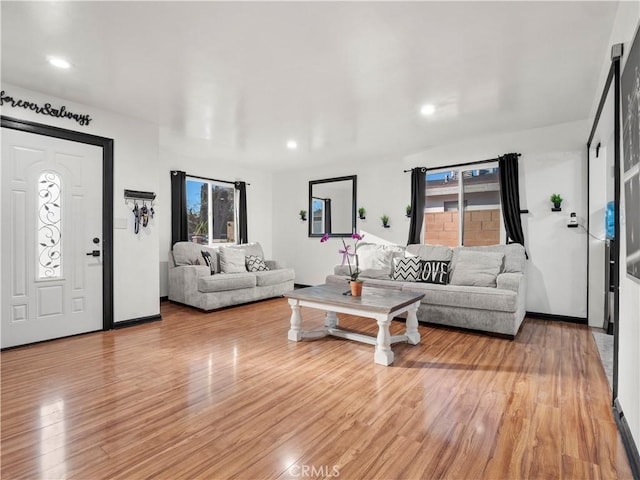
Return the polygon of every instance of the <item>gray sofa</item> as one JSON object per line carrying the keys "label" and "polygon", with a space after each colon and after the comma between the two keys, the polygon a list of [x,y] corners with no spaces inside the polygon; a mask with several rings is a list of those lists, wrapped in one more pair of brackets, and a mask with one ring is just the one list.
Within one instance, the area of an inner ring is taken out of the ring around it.
{"label": "gray sofa", "polygon": [[[293,269],[286,268],[281,263],[271,260],[264,261],[269,270],[251,272],[247,270],[243,260],[239,268],[232,268],[224,261],[234,253],[234,257],[244,260],[245,256],[253,255],[265,259],[260,243],[253,243],[213,248],[190,242],[178,242],[174,246],[169,258],[169,300],[188,305],[207,311],[283,295],[285,292],[293,290],[295,273]],[[202,252],[210,253],[213,268],[206,264]]]}
{"label": "gray sofa", "polygon": [[[499,334],[513,339],[519,331],[526,312],[526,277],[525,272],[526,260],[524,248],[520,244],[450,248],[445,246],[421,245],[410,245],[406,247],[376,246],[360,250],[367,244],[361,244],[357,250],[362,272],[360,276],[364,281],[364,285],[425,293],[418,311],[419,321]],[[440,284],[392,280],[394,265],[402,258],[413,256],[423,260],[449,261],[449,280],[456,283]],[[343,284],[349,279],[343,266],[334,268],[334,274],[327,276],[326,283]],[[484,262],[487,257],[497,263],[493,271],[486,275]]]}

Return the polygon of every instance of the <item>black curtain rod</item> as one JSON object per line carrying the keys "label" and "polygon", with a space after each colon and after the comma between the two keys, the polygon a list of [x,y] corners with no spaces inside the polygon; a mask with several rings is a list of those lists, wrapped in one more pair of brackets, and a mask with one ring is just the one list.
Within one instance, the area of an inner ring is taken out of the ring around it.
{"label": "black curtain rod", "polygon": [[[424,167],[415,167],[418,168],[424,168],[426,171],[431,170],[437,170],[451,168],[481,164],[500,160],[498,156],[495,158],[489,159],[471,162],[457,164],[451,165],[447,165],[439,167],[428,168]],[[404,173],[411,172],[413,169],[403,170]],[[522,155],[519,153],[515,154],[519,157]]]}
{"label": "black curtain rod", "polygon": [[[216,182],[230,184],[235,185],[236,181],[230,181],[211,178],[199,176],[188,174],[186,174],[186,176],[191,178],[210,181],[214,181]],[[250,183],[246,183],[246,185],[251,185]],[[174,172],[173,170],[172,173]]]}

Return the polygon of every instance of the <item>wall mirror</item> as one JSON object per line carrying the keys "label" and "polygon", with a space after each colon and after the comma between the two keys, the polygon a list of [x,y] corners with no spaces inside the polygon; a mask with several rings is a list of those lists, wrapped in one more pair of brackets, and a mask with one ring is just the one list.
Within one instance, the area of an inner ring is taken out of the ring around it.
{"label": "wall mirror", "polygon": [[357,175],[309,181],[309,237],[320,237],[327,233],[333,236],[342,237],[351,236],[356,230],[356,201]]}

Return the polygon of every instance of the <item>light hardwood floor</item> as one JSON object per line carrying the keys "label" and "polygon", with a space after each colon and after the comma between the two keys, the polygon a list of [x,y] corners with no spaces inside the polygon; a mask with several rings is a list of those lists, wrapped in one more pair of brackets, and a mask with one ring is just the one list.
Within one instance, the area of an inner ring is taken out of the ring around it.
{"label": "light hardwood floor", "polygon": [[[283,298],[206,314],[168,303],[161,304],[162,322],[70,338],[2,352],[1,407],[1,479],[37,478],[120,479],[228,479],[338,478],[343,479],[601,479],[632,478],[609,405],[610,393],[592,336],[586,327],[574,324],[527,319],[516,341],[442,328],[419,326],[423,341],[418,346],[395,344],[396,362],[389,368],[373,363],[373,346],[332,338],[295,343],[287,340],[290,310]],[[341,325],[376,334],[374,322],[357,317],[341,317]],[[303,309],[304,322],[322,324],[322,312]],[[391,334],[403,332],[404,323],[392,322]]]}

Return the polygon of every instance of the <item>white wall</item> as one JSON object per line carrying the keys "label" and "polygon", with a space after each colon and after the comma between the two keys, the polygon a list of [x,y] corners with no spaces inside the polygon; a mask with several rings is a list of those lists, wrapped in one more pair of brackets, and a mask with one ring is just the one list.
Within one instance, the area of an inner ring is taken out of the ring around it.
{"label": "white wall", "polygon": [[158,192],[158,128],[153,124],[31,91],[3,83],[2,88],[8,95],[41,104],[66,105],[67,110],[90,115],[93,119],[88,126],[81,126],[73,120],[44,116],[19,108],[13,108],[5,104],[2,108],[2,115],[114,139],[114,219],[116,226],[121,219],[126,228],[114,229],[114,322],[140,318],[159,314],[159,280],[157,267],[159,230],[159,222],[157,218],[150,221],[148,228],[142,229],[139,235],[134,234],[132,207],[126,205],[123,197],[124,189],[130,189]]}
{"label": "white wall", "polygon": [[[283,172],[274,175],[273,199],[274,207],[274,257],[283,260],[296,271],[296,283],[311,285],[323,283],[326,275],[332,272],[333,266],[341,262],[338,250],[342,245],[340,238],[331,238],[328,242],[320,244],[319,238],[308,238],[308,222],[301,222],[297,214],[300,209],[308,209],[308,181],[357,174],[357,189],[358,207],[364,207],[367,211],[366,220],[357,220],[357,230],[365,233],[365,240],[371,240],[375,237],[393,243],[406,244],[408,232],[408,222],[405,218],[405,207],[410,201],[410,174],[402,172],[403,167],[392,160],[377,160],[360,167],[339,164],[328,167]],[[379,218],[386,213],[390,218],[390,228],[384,229]],[[352,243],[351,239],[344,239]]]}
{"label": "white wall", "polygon": [[[272,240],[273,236],[272,214],[274,209],[272,189],[272,174],[235,166],[222,158],[208,158],[187,156],[180,152],[183,139],[176,143],[174,135],[165,135],[161,130],[160,137],[159,168],[157,168],[159,179],[159,201],[163,207],[159,211],[160,250],[159,254],[160,272],[160,296],[168,296],[168,255],[171,248],[171,205],[170,170],[181,170],[192,175],[231,181],[240,180],[250,183],[247,187],[247,220],[248,240],[260,242],[267,259],[273,258]],[[295,211],[297,217],[298,210],[307,208],[303,205]]]}

